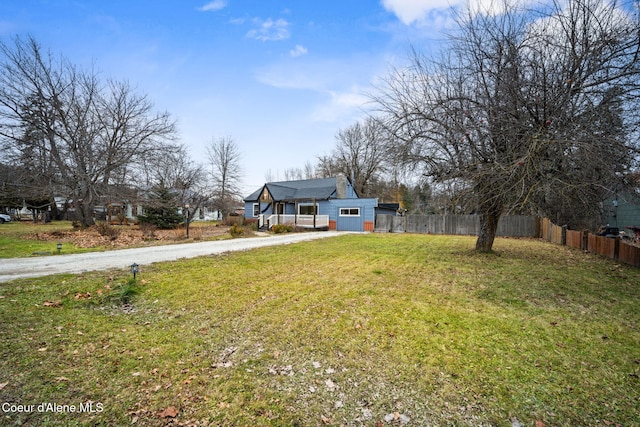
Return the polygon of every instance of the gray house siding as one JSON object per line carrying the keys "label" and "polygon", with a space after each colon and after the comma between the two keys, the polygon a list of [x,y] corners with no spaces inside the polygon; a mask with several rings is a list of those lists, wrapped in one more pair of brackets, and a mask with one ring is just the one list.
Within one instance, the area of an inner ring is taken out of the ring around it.
{"label": "gray house siding", "polygon": [[605,201],[605,214],[604,223],[617,227],[628,232],[630,230],[625,230],[625,227],[640,227],[640,197],[631,195],[624,194],[617,197],[617,207],[612,200]]}

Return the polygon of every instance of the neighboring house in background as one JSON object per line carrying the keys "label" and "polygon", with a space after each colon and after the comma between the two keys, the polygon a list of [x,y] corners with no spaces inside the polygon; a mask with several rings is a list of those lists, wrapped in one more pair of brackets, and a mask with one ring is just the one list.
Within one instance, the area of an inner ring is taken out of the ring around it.
{"label": "neighboring house in background", "polygon": [[289,224],[304,228],[325,229],[344,231],[373,231],[378,200],[374,198],[360,198],[349,179],[343,174],[336,177],[293,181],[272,182],[267,183],[245,198],[245,218],[253,218],[258,219],[260,227],[270,228],[277,224]]}
{"label": "neighboring house in background", "polygon": [[620,194],[615,200],[607,200],[604,204],[605,215],[604,216],[604,223],[613,227],[617,227],[626,233],[630,233],[630,229],[628,227],[640,228],[640,194],[636,195],[632,194]]}

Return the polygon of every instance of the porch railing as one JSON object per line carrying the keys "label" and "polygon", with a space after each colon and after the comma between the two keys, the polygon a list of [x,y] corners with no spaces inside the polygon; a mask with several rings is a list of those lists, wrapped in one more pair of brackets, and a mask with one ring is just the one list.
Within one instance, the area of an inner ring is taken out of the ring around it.
{"label": "porch railing", "polygon": [[270,228],[275,225],[280,224],[287,224],[305,228],[325,228],[329,226],[329,215],[303,215],[281,214],[272,214],[270,215],[260,215],[259,222],[260,227],[266,226]]}

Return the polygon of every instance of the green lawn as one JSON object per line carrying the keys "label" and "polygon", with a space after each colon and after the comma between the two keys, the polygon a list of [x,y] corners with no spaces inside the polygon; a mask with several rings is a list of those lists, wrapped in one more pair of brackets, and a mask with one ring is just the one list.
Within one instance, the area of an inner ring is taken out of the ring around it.
{"label": "green lawn", "polygon": [[[640,418],[640,271],[564,247],[529,240],[497,239],[494,254],[475,253],[473,237],[382,234],[344,236],[297,244],[156,265],[144,268],[138,277],[138,293],[125,305],[129,278],[125,270],[0,283],[0,410],[0,425],[63,425],[360,426],[402,425],[417,426],[512,426],[516,421],[523,426],[634,426]],[[40,402],[67,405],[62,412],[37,412]],[[17,412],[19,407],[7,405],[35,405],[33,412]]]}
{"label": "green lawn", "polygon": [[[78,248],[66,239],[61,236],[74,230],[70,221],[58,221],[47,224],[36,224],[29,222],[15,222],[0,224],[0,258],[21,257],[31,256],[35,253],[43,255],[53,255],[57,254],[57,243],[63,243],[63,247],[64,253],[76,253],[99,249]],[[40,235],[47,233],[55,235],[57,233],[61,235],[60,239],[55,241],[40,239]]]}

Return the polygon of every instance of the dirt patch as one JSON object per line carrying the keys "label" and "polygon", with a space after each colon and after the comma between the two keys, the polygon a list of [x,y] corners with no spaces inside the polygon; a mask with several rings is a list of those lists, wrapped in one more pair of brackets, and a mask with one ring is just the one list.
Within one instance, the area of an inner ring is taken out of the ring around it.
{"label": "dirt patch", "polygon": [[64,243],[70,243],[79,248],[92,248],[101,247],[118,248],[151,246],[168,243],[177,242],[202,241],[213,240],[229,234],[229,226],[218,225],[190,227],[188,240],[186,236],[186,230],[182,228],[171,230],[156,230],[151,233],[148,231],[144,232],[137,226],[116,226],[111,226],[113,232],[108,235],[101,234],[97,226],[71,231],[57,231],[29,234],[30,239],[42,241],[52,241]]}

